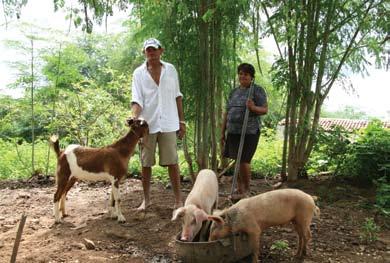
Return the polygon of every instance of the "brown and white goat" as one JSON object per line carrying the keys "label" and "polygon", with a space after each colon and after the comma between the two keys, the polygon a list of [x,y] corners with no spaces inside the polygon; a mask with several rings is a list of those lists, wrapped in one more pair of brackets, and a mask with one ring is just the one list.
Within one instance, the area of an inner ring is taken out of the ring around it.
{"label": "brown and white goat", "polygon": [[50,139],[52,146],[57,156],[57,164],[56,177],[57,189],[54,195],[54,210],[55,222],[61,222],[61,212],[63,217],[66,217],[65,208],[65,202],[67,193],[77,180],[101,181],[104,180],[111,183],[112,189],[110,199],[110,212],[112,218],[116,218],[120,222],[124,222],[125,218],[122,213],[120,207],[120,201],[119,182],[127,173],[129,159],[133,153],[138,142],[142,137],[148,133],[148,125],[145,120],[137,119],[127,119],[127,124],[130,128],[129,132],[117,141],[110,145],[99,148],[91,148],[73,144],[68,146],[65,150],[60,150],[59,142],[57,136],[52,136]]}

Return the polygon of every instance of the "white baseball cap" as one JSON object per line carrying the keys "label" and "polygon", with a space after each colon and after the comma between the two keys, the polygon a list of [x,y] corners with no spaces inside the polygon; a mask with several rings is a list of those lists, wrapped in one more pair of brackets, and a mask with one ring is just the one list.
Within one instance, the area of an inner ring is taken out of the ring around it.
{"label": "white baseball cap", "polygon": [[157,49],[161,48],[161,44],[157,39],[153,38],[150,38],[146,40],[143,45],[143,50],[145,50],[149,47],[153,47],[153,48]]}

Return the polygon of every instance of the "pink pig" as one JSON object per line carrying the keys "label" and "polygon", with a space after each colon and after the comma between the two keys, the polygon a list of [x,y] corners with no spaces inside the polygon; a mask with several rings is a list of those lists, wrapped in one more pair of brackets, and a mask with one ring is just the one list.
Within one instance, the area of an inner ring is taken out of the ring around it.
{"label": "pink pig", "polygon": [[172,221],[176,221],[178,217],[183,218],[182,227],[181,240],[191,242],[200,230],[202,226],[202,223],[208,219],[208,215],[212,213],[213,208],[217,208],[218,196],[218,182],[216,174],[212,170],[206,169],[202,169],[198,174],[194,185],[185,202],[184,206],[173,211]]}
{"label": "pink pig", "polygon": [[210,230],[210,235],[209,240],[211,241],[223,238],[233,233],[244,232],[248,234],[250,244],[254,255],[253,262],[257,262],[260,247],[259,245],[261,232],[271,226],[283,225],[292,222],[299,237],[297,256],[302,256],[306,254],[307,244],[311,237],[310,226],[313,215],[319,216],[320,211],[314,202],[314,197],[296,189],[281,189],[267,192],[250,198],[243,199],[218,215],[209,216],[209,220],[213,220]]}

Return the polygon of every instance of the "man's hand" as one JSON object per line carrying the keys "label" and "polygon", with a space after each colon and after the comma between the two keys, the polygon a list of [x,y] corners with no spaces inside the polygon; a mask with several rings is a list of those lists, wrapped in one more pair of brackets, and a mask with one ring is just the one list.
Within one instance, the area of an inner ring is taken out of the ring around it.
{"label": "man's hand", "polygon": [[181,122],[179,124],[178,138],[181,140],[185,135],[186,131],[186,127],[185,123]]}

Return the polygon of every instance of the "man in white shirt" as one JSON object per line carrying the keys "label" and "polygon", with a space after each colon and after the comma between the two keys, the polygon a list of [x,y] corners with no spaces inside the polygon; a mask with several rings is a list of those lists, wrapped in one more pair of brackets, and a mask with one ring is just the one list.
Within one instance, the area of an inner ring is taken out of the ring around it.
{"label": "man in white shirt", "polygon": [[142,118],[146,120],[149,126],[149,135],[143,140],[144,144],[141,151],[142,177],[142,182],[144,195],[144,199],[138,210],[145,210],[150,204],[150,183],[152,171],[152,167],[155,163],[155,156],[156,144],[158,144],[159,152],[159,165],[167,167],[175,198],[175,208],[183,206],[180,188],[180,174],[177,151],[176,136],[180,139],[184,136],[186,130],[182,104],[182,94],[180,90],[177,71],[173,65],[165,62],[160,59],[164,50],[157,39],[151,38],[144,42],[143,49],[146,61],[134,71],[133,76],[131,109],[134,118]]}

